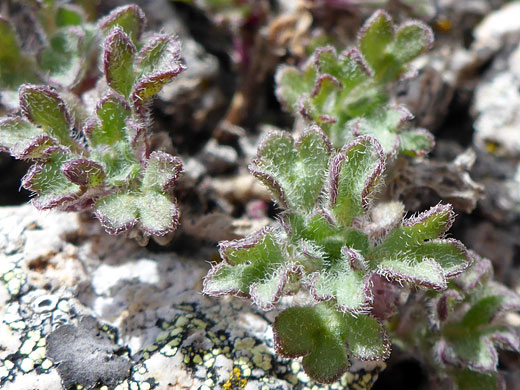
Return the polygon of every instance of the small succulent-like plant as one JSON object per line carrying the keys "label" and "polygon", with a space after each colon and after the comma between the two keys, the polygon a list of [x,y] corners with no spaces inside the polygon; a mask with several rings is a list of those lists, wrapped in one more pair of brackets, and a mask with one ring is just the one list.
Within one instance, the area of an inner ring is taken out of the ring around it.
{"label": "small succulent-like plant", "polygon": [[309,122],[319,124],[337,149],[360,135],[370,135],[376,137],[388,156],[397,152],[414,156],[423,155],[429,152],[433,146],[433,136],[424,129],[407,129],[407,123],[413,116],[403,107],[389,105],[388,85],[396,81],[413,75],[409,62],[430,48],[433,42],[433,33],[429,27],[418,21],[408,21],[399,26],[394,26],[389,15],[383,11],[377,11],[364,25],[358,35],[358,48],[349,49],[338,55],[333,47],[318,48],[301,69],[290,66],[281,66],[276,74],[277,96],[287,109],[296,114],[300,114]]}
{"label": "small succulent-like plant", "polygon": [[0,81],[2,104],[10,109],[16,110],[18,106],[17,90],[23,83],[46,83],[56,87],[71,88],[79,84],[95,67],[100,37],[95,24],[89,22],[86,14],[81,6],[52,1],[44,1],[26,0],[29,9],[34,12],[34,21],[37,25],[36,29],[41,35],[42,46],[38,48],[36,53],[25,52],[20,45],[20,41],[13,26],[5,18],[0,18]]}
{"label": "small succulent-like plant", "polygon": [[119,233],[138,225],[146,234],[160,236],[172,231],[177,227],[179,213],[171,190],[182,169],[181,159],[162,152],[151,152],[148,140],[149,113],[148,104],[154,95],[184,69],[181,59],[179,42],[165,34],[150,35],[145,41],[141,40],[145,22],[143,11],[135,6],[126,6],[115,10],[97,24],[97,30],[107,34],[103,48],[103,62],[104,78],[98,82],[95,92],[100,97],[92,110],[66,92],[59,93],[50,86],[25,84],[19,88],[21,116],[1,118],[0,123],[0,147],[16,158],[36,161],[23,180],[22,185],[36,194],[33,203],[38,209],[86,210],[93,209],[108,233]]}
{"label": "small succulent-like plant", "polygon": [[[503,285],[492,280],[493,270],[491,261],[474,256],[475,262],[467,271],[451,281],[448,290],[425,297],[425,305],[414,307],[415,313],[414,320],[403,326],[396,336],[407,344],[435,368],[440,379],[448,382],[456,390],[470,389],[495,390],[502,388],[502,379],[497,371],[498,361],[497,348],[520,351],[520,341],[517,333],[505,323],[503,313],[520,310],[520,297]],[[424,306],[431,308],[430,316],[424,316]]]}
{"label": "small succulent-like plant", "polygon": [[279,315],[274,326],[276,348],[282,355],[290,357],[303,356],[304,369],[315,380],[330,383],[344,373],[349,364],[349,354],[363,360],[381,360],[389,355],[389,342],[381,320],[393,309],[377,301],[374,286],[388,281],[440,291],[447,289],[447,280],[461,273],[470,264],[471,256],[459,241],[443,238],[453,219],[453,212],[450,205],[438,205],[419,215],[404,219],[404,207],[398,202],[384,202],[372,205],[377,187],[382,185],[386,156],[377,140],[369,136],[359,136],[336,153],[324,133],[316,126],[309,129],[295,141],[287,132],[271,132],[260,145],[257,158],[250,164],[250,171],[267,186],[281,210],[280,221],[275,227],[268,227],[245,239],[220,243],[220,254],[223,261],[212,268],[204,281],[204,293],[215,296],[229,294],[250,298],[261,309],[272,309],[282,296],[292,294],[305,287],[314,306],[289,308]]}

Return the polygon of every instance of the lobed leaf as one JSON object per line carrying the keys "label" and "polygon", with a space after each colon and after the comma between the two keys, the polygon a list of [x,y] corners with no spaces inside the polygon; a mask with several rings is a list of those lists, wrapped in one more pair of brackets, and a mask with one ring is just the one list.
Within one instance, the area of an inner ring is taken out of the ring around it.
{"label": "lobed leaf", "polygon": [[61,97],[53,90],[49,87],[45,86],[31,85],[23,85],[20,89],[19,93],[20,97],[20,106],[24,117],[37,126],[41,126],[45,133],[58,141],[61,145],[68,146],[73,146],[75,143],[70,136],[71,122],[70,116],[65,104]]}
{"label": "lobed leaf", "polygon": [[285,208],[302,211],[310,211],[314,208],[322,189],[331,149],[330,145],[324,135],[318,127],[313,127],[305,131],[295,143],[289,134],[284,132],[270,132],[258,148],[257,158],[250,164],[249,168],[252,173],[269,188],[278,203]]}
{"label": "lobed leaf", "polygon": [[128,193],[114,193],[101,198],[95,203],[95,216],[97,217],[104,228],[109,234],[118,234],[131,228],[137,223],[138,217],[138,206],[139,199],[136,194]]}
{"label": "lobed leaf", "polygon": [[385,161],[382,149],[377,141],[370,137],[358,137],[356,140],[345,146],[342,150],[332,161],[329,173],[329,204],[336,221],[343,226],[349,226],[355,217],[363,215],[369,207],[375,188],[383,172]]}
{"label": "lobed leaf", "polygon": [[92,158],[103,166],[106,176],[106,181],[107,185],[115,186],[115,187],[128,185],[132,181],[138,178],[141,173],[142,168],[133,151],[129,144],[125,141],[120,141],[115,143],[109,148],[100,148],[92,151]]}
{"label": "lobed leaf", "polygon": [[505,390],[505,384],[498,374],[494,373],[482,373],[467,369],[454,368],[449,371],[449,374],[455,384],[454,390]]}
{"label": "lobed leaf", "polygon": [[402,75],[406,70],[406,64],[427,50],[430,49],[433,43],[433,33],[431,29],[423,23],[416,21],[409,21],[400,26],[396,29],[393,25],[391,18],[385,11],[376,11],[367,21],[360,31],[358,37],[359,45],[364,57],[374,71],[376,79],[385,82],[392,81]]}
{"label": "lobed leaf", "polygon": [[104,70],[107,83],[114,91],[128,98],[133,87],[136,75],[133,67],[136,48],[130,39],[121,28],[115,27],[106,38],[104,46]]}
{"label": "lobed leaf", "polygon": [[49,46],[44,49],[41,53],[39,62],[41,70],[45,72],[47,78],[52,81],[67,87],[71,87],[78,83],[85,72],[87,55],[84,47],[86,39],[84,30],[78,27],[74,26],[61,29],[49,39]]}
{"label": "lobed leaf", "polygon": [[311,277],[310,292],[316,301],[323,301],[334,300],[338,309],[343,312],[355,314],[366,313],[371,309],[372,297],[370,279],[370,275],[366,273],[366,263],[362,256],[356,251],[344,247],[342,251],[342,262],[324,271],[314,273]]}
{"label": "lobed leaf", "polygon": [[136,111],[142,113],[144,112],[145,103],[151,98],[158,94],[166,84],[170,82],[174,78],[185,69],[183,65],[177,64],[171,67],[171,69],[151,74],[140,78],[132,90],[131,97],[132,104]]}
{"label": "lobed leaf", "polygon": [[[35,64],[32,58],[22,53],[16,33],[9,21],[0,16],[0,88],[4,89],[7,88],[16,90],[19,86],[25,82],[38,82],[39,78],[36,73],[35,68]],[[3,91],[2,95],[6,95],[7,91]]]}
{"label": "lobed leaf", "polygon": [[182,171],[183,165],[181,160],[177,157],[172,156],[167,153],[159,151],[153,151],[148,160],[146,168],[144,172],[142,183],[142,188],[146,190],[165,191],[173,186]]}
{"label": "lobed leaf", "polygon": [[138,52],[136,60],[136,66],[142,75],[150,75],[150,74],[167,72],[177,68],[181,60],[181,47],[179,41],[169,35],[163,34],[157,34]]}
{"label": "lobed leaf", "polygon": [[102,186],[104,184],[105,174],[102,166],[94,161],[83,158],[69,160],[62,164],[61,170],[65,177],[74,184],[84,187],[94,188]]}
{"label": "lobed leaf", "polygon": [[451,205],[438,205],[423,213],[406,220],[398,227],[389,232],[382,243],[375,248],[369,255],[370,263],[377,268],[379,273],[393,280],[403,281],[438,290],[446,289],[446,278],[450,278],[459,274],[467,268],[471,262],[472,258],[468,251],[459,241],[450,239],[436,239],[445,233],[452,223],[453,213]]}
{"label": "lobed leaf", "polygon": [[425,155],[432,150],[435,145],[435,141],[433,135],[428,131],[424,129],[416,129],[406,132],[400,134],[400,144],[399,149],[402,154],[408,155],[412,157],[420,157]]}
{"label": "lobed leaf", "polygon": [[146,23],[146,18],[144,13],[141,8],[136,5],[127,5],[116,8],[98,22],[98,27],[103,33],[107,34],[116,26],[122,29],[126,35],[130,38],[134,45],[136,46],[144,30]]}
{"label": "lobed leaf", "polygon": [[278,69],[275,76],[276,86],[276,95],[279,101],[284,105],[286,109],[290,110],[295,113],[298,112],[298,102],[301,96],[312,91],[317,73],[312,65],[308,64],[304,69],[302,73],[295,67],[285,65],[281,65]]}
{"label": "lobed leaf", "polygon": [[71,4],[63,4],[57,8],[56,13],[55,20],[58,27],[78,26],[82,25],[85,21],[85,17],[84,13],[82,9]]}
{"label": "lobed leaf", "polygon": [[156,191],[144,189],[138,198],[137,204],[138,216],[143,230],[150,235],[158,236],[162,236],[175,230],[178,225],[180,214],[175,201],[167,194]]}
{"label": "lobed leaf", "polygon": [[294,273],[300,273],[301,269],[296,264],[287,261],[282,248],[276,238],[276,232],[269,228],[265,228],[251,236],[231,242],[227,241],[219,243],[219,252],[224,261],[212,268],[204,280],[203,287],[203,292],[208,295],[216,296],[228,294],[253,298],[256,304],[265,309],[269,309],[280,297],[290,275]]}
{"label": "lobed leaf", "polygon": [[359,32],[358,36],[359,46],[364,57],[376,74],[383,73],[387,65],[387,51],[394,39],[395,30],[390,15],[384,11],[378,10],[367,20]]}
{"label": "lobed leaf", "polygon": [[348,353],[363,360],[377,360],[387,358],[389,351],[389,344],[381,325],[377,320],[365,315],[356,317],[338,312],[326,304],[320,304],[312,307],[295,307],[284,310],[276,319],[273,327],[276,351],[285,357],[293,357],[303,356],[303,366],[306,373],[313,379],[321,383],[332,383],[345,373],[349,365]]}
{"label": "lobed leaf", "polygon": [[68,180],[61,170],[62,165],[66,162],[69,157],[67,151],[58,147],[46,149],[47,159],[45,162],[39,162],[32,166],[22,180],[22,186],[38,195],[32,202],[35,207],[41,210],[59,207],[64,208],[79,199],[82,192],[81,187]]}
{"label": "lobed leaf", "polygon": [[94,147],[101,145],[112,145],[120,141],[125,140],[127,135],[125,129],[126,125],[126,121],[130,118],[131,110],[128,104],[121,95],[114,93],[110,93],[106,95],[97,103],[96,110],[98,121],[92,121],[87,124],[84,129],[84,133],[88,139],[91,146]]}
{"label": "lobed leaf", "polygon": [[56,145],[56,141],[45,134],[42,129],[22,119],[18,118],[7,117],[0,120],[0,150],[8,152],[14,157],[20,159],[28,159],[47,158],[45,151],[49,148]]}

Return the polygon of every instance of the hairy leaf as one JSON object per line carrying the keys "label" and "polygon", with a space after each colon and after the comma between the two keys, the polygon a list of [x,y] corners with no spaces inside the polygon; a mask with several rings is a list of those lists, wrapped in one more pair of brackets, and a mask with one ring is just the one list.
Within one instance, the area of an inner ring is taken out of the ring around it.
{"label": "hairy leaf", "polygon": [[295,307],[284,310],[275,320],[274,328],[275,348],[277,352],[286,357],[294,357],[303,356],[303,366],[307,374],[313,379],[322,383],[331,383],[338,379],[347,369],[349,365],[348,353],[362,360],[374,360],[386,358],[389,352],[389,344],[382,327],[375,319],[365,315],[356,317],[338,312],[326,304],[321,304],[311,307]]}
{"label": "hairy leaf", "polygon": [[285,208],[304,211],[311,211],[314,207],[320,194],[323,184],[331,150],[328,141],[319,128],[313,127],[305,132],[295,143],[289,134],[282,132],[270,132],[258,149],[257,157],[251,164],[249,168],[252,173],[268,187],[279,204]]}
{"label": "hairy leaf", "polygon": [[141,8],[135,5],[126,5],[115,9],[108,15],[101,20],[98,24],[100,30],[107,34],[116,26],[122,29],[126,35],[130,38],[135,45],[137,45],[146,24],[146,18]]}
{"label": "hairy leaf", "polygon": [[136,77],[133,66],[136,49],[132,42],[122,29],[115,27],[110,33],[105,40],[104,61],[104,69],[107,83],[112,89],[126,98],[130,95]]}
{"label": "hairy leaf", "polygon": [[31,122],[37,126],[41,126],[44,132],[66,146],[71,146],[75,144],[70,135],[71,121],[69,113],[63,100],[56,92],[47,86],[29,85],[23,85],[20,89],[20,105],[24,116]]}
{"label": "hairy leaf", "polygon": [[329,176],[329,198],[331,209],[336,220],[343,226],[349,226],[354,218],[364,214],[369,207],[374,190],[383,172],[385,160],[381,149],[378,142],[374,139],[370,137],[360,137],[343,148],[341,152],[332,160]]}
{"label": "hairy leaf", "polygon": [[66,151],[57,147],[47,149],[46,153],[48,157],[47,161],[43,162],[39,162],[32,166],[31,168],[22,180],[23,187],[34,192],[38,195],[32,202],[35,207],[42,210],[58,207],[64,208],[78,199],[82,191],[80,187],[68,180],[61,170],[61,166],[68,159],[68,155]]}

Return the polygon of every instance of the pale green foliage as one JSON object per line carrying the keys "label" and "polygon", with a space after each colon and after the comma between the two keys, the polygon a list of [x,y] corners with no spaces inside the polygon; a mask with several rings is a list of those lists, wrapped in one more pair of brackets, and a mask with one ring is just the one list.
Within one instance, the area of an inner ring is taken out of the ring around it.
{"label": "pale green foliage", "polygon": [[[307,288],[314,302],[328,302],[314,307],[287,310],[281,314],[274,328],[279,352],[286,356],[304,356],[304,366],[308,374],[318,381],[329,382],[341,375],[348,366],[348,354],[344,346],[348,345],[351,354],[362,359],[382,359],[387,356],[388,347],[384,330],[371,313],[373,302],[372,280],[377,274],[400,283],[441,290],[447,288],[447,279],[461,273],[470,263],[470,256],[459,241],[441,238],[451,225],[453,214],[450,206],[439,205],[415,217],[402,220],[402,207],[393,203],[373,209],[372,200],[377,186],[381,184],[385,161],[384,153],[376,140],[369,137],[359,137],[338,152],[333,152],[326,137],[319,128],[313,127],[304,132],[295,142],[288,133],[271,132],[259,147],[257,157],[250,166],[251,172],[266,185],[283,211],[280,224],[240,240],[220,243],[221,263],[214,266],[204,281],[204,293],[211,295],[231,294],[250,298],[254,303],[264,309],[271,309],[282,296],[292,293],[301,287]],[[338,320],[334,324],[325,318],[331,314]],[[300,345],[306,337],[310,339],[308,348]],[[295,321],[301,324],[291,330],[291,324]],[[290,338],[301,333],[297,343]],[[327,316],[320,314],[325,309]]]}
{"label": "pale green foliage", "polygon": [[[37,161],[24,178],[22,184],[37,195],[32,204],[41,209],[58,208],[66,210],[93,210],[109,233],[118,233],[137,226],[147,235],[161,236],[173,231],[178,223],[179,215],[172,189],[182,169],[182,161],[164,152],[150,152],[148,137],[149,114],[147,102],[184,69],[181,60],[179,43],[171,37],[163,34],[150,35],[146,41],[140,41],[145,21],[142,11],[137,6],[125,6],[115,10],[98,23],[98,30],[107,32],[102,59],[106,84],[98,83],[97,94],[101,97],[92,113],[88,107],[82,107],[67,93],[59,93],[47,86],[23,84],[19,90],[22,117],[9,117],[0,119],[0,147],[17,158]],[[59,20],[66,26],[79,19],[63,11]],[[57,24],[57,31],[70,38]],[[78,136],[76,128],[80,128],[82,133]],[[72,106],[66,103],[74,100]],[[59,59],[59,54],[51,54]]]}
{"label": "pale green foliage", "polygon": [[350,49],[338,55],[333,47],[318,48],[301,70],[288,66],[279,67],[276,77],[278,98],[288,110],[302,115],[306,120],[319,124],[330,138],[334,146],[338,149],[359,135],[371,135],[378,139],[386,155],[398,152],[414,156],[426,154],[433,147],[433,136],[424,129],[408,130],[404,124],[413,117],[405,108],[388,106],[389,97],[386,88],[390,83],[407,76],[409,62],[429,48],[433,41],[433,35],[428,26],[416,21],[406,22],[397,27],[393,25],[389,15],[382,11],[378,11],[365,23],[358,36],[358,49]]}

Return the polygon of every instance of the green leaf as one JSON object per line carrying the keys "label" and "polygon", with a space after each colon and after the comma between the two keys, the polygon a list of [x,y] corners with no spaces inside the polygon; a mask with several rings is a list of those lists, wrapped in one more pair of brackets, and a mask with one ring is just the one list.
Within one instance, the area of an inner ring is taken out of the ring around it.
{"label": "green leaf", "polygon": [[502,390],[505,388],[501,379],[497,373],[481,373],[468,369],[453,368],[448,372],[450,376],[454,380],[455,386],[454,390]]}
{"label": "green leaf", "polygon": [[70,135],[71,121],[69,113],[63,100],[56,92],[49,87],[45,86],[29,85],[23,85],[20,89],[20,104],[23,114],[29,121],[38,126],[41,126],[44,132],[65,146],[76,146]]}
{"label": "green leaf", "polygon": [[132,90],[136,76],[133,67],[136,48],[130,39],[121,28],[115,27],[106,38],[104,46],[104,68],[107,84],[115,91],[125,97],[129,96]]}
{"label": "green leaf", "polygon": [[103,168],[101,165],[93,161],[83,158],[70,160],[64,163],[61,168],[62,172],[71,182],[80,186],[91,188],[99,187],[103,185],[105,176]]}
{"label": "green leaf", "polygon": [[384,63],[387,59],[388,46],[393,42],[395,30],[390,16],[384,11],[378,10],[365,23],[358,34],[359,45],[365,59],[376,73],[383,73],[388,64]]}
{"label": "green leaf", "polygon": [[130,38],[133,43],[136,47],[146,24],[146,18],[141,8],[136,5],[128,5],[119,7],[110,12],[110,14],[103,18],[98,24],[99,28],[104,34],[107,34],[116,26],[122,29],[126,35]]}
{"label": "green leaf", "polygon": [[321,383],[331,383],[338,379],[346,371],[350,364],[346,347],[342,336],[343,324],[341,315],[324,305],[319,305],[312,307],[295,307],[284,310],[276,319],[273,327],[276,351],[283,356],[292,358],[304,355],[303,364],[305,372],[313,379]]}
{"label": "green leaf", "polygon": [[159,34],[151,38],[149,42],[141,49],[137,55],[136,67],[140,70],[141,76],[156,73],[166,72],[177,68],[181,60],[181,50],[179,41],[169,35],[163,34]]}
{"label": "green leaf", "polygon": [[423,156],[433,149],[435,143],[433,135],[425,129],[416,129],[400,134],[400,152],[406,155],[414,157]]}
{"label": "green leaf", "polygon": [[326,138],[318,127],[311,127],[295,143],[289,133],[279,132],[270,132],[258,149],[257,157],[249,166],[250,171],[269,188],[277,201],[282,207],[290,209],[309,212],[314,208],[322,189],[331,149]]}
{"label": "green leaf", "polygon": [[481,337],[477,334],[468,334],[455,340],[454,341],[453,348],[459,360],[461,360],[464,365],[475,370],[482,371],[496,371],[496,367],[498,363],[498,354],[491,340],[485,337]]}
{"label": "green leaf", "polygon": [[139,162],[127,142],[123,141],[114,143],[110,148],[100,148],[93,151],[91,158],[100,163],[104,168],[106,176],[107,185],[119,186],[126,185],[133,180],[136,179],[141,172],[141,166]]}
{"label": "green leaf", "polygon": [[56,26],[61,27],[74,26],[78,26],[84,23],[84,15],[81,9],[73,5],[69,4],[64,4],[59,7],[56,11]]}
{"label": "green leaf", "polygon": [[444,205],[440,204],[416,216],[404,220],[401,225],[390,232],[383,243],[376,247],[376,253],[383,257],[390,253],[397,253],[409,248],[416,248],[418,244],[428,240],[436,239],[448,231],[454,219],[454,215],[451,204]]}
{"label": "green leaf", "polygon": [[348,346],[351,355],[359,359],[371,361],[376,360],[382,360],[388,358],[390,354],[390,343],[385,333],[383,325],[373,318],[367,315],[351,316],[353,315],[343,315],[343,336]]}
{"label": "green leaf", "polygon": [[393,55],[399,63],[403,64],[411,61],[431,47],[434,39],[432,31],[428,26],[418,21],[409,21],[399,26],[396,32],[395,40],[392,46],[391,51]]}
{"label": "green leaf", "polygon": [[60,30],[50,38],[49,46],[44,49],[41,53],[40,60],[40,66],[50,80],[67,87],[77,84],[83,75],[86,65],[85,60],[87,56],[84,47],[86,38],[85,33],[81,28],[75,26],[66,28]]}
{"label": "green leaf", "polygon": [[276,238],[277,233],[269,228],[265,228],[253,235],[240,240],[230,242],[226,241],[219,243],[219,252],[224,261],[213,267],[205,278],[203,293],[214,296],[229,294],[240,296],[252,297],[256,304],[264,309],[271,308],[281,295],[290,275],[301,271],[296,264],[287,261],[283,251]]}
{"label": "green leaf", "polygon": [[321,383],[331,383],[338,379],[347,369],[349,365],[348,353],[363,360],[377,360],[386,358],[389,353],[389,344],[382,327],[376,319],[363,315],[356,317],[338,312],[326,304],[321,304],[311,307],[295,307],[284,310],[276,319],[273,327],[275,343],[275,348],[282,356],[291,357],[303,356],[303,366],[306,373],[313,379]]}
{"label": "green leaf", "polygon": [[445,290],[447,286],[446,278],[442,268],[435,260],[427,258],[418,260],[411,259],[400,253],[396,253],[392,259],[384,259],[379,263],[377,272],[381,275],[391,280],[402,281],[437,290]]}
{"label": "green leaf", "polygon": [[178,178],[182,170],[182,161],[177,157],[172,156],[164,152],[156,151],[150,155],[144,174],[142,184],[142,188],[146,190],[164,191],[173,186]]}
{"label": "green leaf", "polygon": [[451,225],[453,217],[453,212],[450,205],[438,205],[423,213],[406,220],[399,226],[389,232],[382,243],[374,248],[368,256],[370,263],[377,268],[379,273],[395,280],[400,280],[427,287],[442,290],[446,288],[446,279],[455,276],[465,270],[471,262],[471,256],[463,245],[458,241],[450,239],[436,239],[447,231]]}
{"label": "green leaf", "polygon": [[369,207],[375,187],[381,177],[385,162],[383,152],[378,142],[370,137],[359,137],[354,141],[346,146],[342,150],[332,161],[329,176],[329,200],[331,209],[335,218],[339,224],[346,227],[350,225],[355,217],[363,215]]}
{"label": "green leaf", "polygon": [[163,87],[185,69],[183,65],[176,64],[171,67],[171,69],[161,72],[151,74],[140,78],[133,89],[132,88],[131,100],[135,110],[142,114],[144,113],[145,103],[161,91]]}
{"label": "green leaf", "polygon": [[35,69],[34,59],[22,53],[16,33],[10,23],[4,18],[0,17],[0,88],[4,88],[17,89],[22,83],[34,83],[40,81],[36,73]]}
{"label": "green leaf", "polygon": [[22,119],[7,117],[0,120],[0,150],[9,152],[14,157],[20,159],[26,159],[47,158],[45,152],[49,147],[56,146],[56,141],[47,136],[41,129]]}
{"label": "green leaf", "polygon": [[369,248],[369,239],[364,233],[356,229],[350,228],[344,228],[334,225],[330,216],[323,210],[305,217],[295,214],[287,214],[283,215],[282,220],[283,224],[292,243],[297,245],[302,241],[309,243],[325,253],[322,258],[318,261],[320,269],[327,264],[334,264],[343,257],[342,248],[346,246],[359,252],[361,256],[365,255]]}
{"label": "green leaf", "polygon": [[131,228],[137,223],[139,198],[136,194],[126,193],[116,193],[100,198],[95,205],[95,214],[106,231],[111,234],[118,234]]}
{"label": "green leaf", "polygon": [[126,122],[130,117],[131,113],[131,109],[122,96],[114,93],[110,93],[102,98],[98,103],[96,109],[96,113],[99,121],[91,122],[84,128],[84,132],[88,139],[91,146],[94,147],[101,145],[112,145],[118,142],[126,139],[126,131],[125,133]]}
{"label": "green leaf", "polygon": [[[344,137],[347,138],[349,132],[362,135],[368,135],[376,138],[381,145],[386,156],[391,156],[401,148],[402,153],[408,150],[400,143],[401,137],[400,133],[404,124],[412,118],[412,116],[409,111],[402,107],[385,107],[377,110],[368,116],[355,121],[345,128],[345,133]],[[405,137],[408,133],[406,132],[401,134]]]}
{"label": "green leaf", "polygon": [[321,301],[336,300],[336,306],[340,311],[355,314],[366,313],[371,309],[372,296],[370,286],[369,278],[366,274],[366,268],[365,260],[357,251],[344,247],[342,251],[343,255],[342,262],[325,271],[317,272],[314,274],[310,288],[311,293],[316,301]]}
{"label": "green leaf", "polygon": [[461,322],[465,327],[472,328],[476,328],[482,325],[488,324],[498,313],[510,310],[520,310],[520,297],[508,288],[498,283],[490,281],[476,292],[471,295],[473,303],[471,307],[464,316]]}
{"label": "green leaf", "polygon": [[298,101],[301,95],[311,92],[314,86],[316,75],[317,75],[314,67],[309,63],[301,74],[297,68],[284,65],[281,65],[278,69],[275,76],[276,84],[276,94],[280,102],[284,104],[285,108],[295,113],[298,112]]}
{"label": "green leaf", "polygon": [[81,188],[77,185],[69,181],[66,176],[62,173],[61,168],[64,163],[69,157],[65,150],[56,147],[47,149],[48,160],[44,162],[39,162],[32,166],[22,180],[23,187],[34,192],[39,196],[32,200],[33,205],[40,210],[58,207],[64,208],[79,199],[82,192]]}
{"label": "green leaf", "polygon": [[422,23],[417,21],[409,21],[400,26],[396,30],[390,17],[385,11],[377,11],[365,24],[362,28],[359,34],[359,44],[363,55],[374,71],[377,79],[383,82],[393,81],[403,74],[406,70],[406,64],[431,47],[433,42],[433,34],[430,28]]}
{"label": "green leaf", "polygon": [[138,213],[142,228],[146,232],[151,235],[158,236],[162,236],[175,230],[179,221],[179,211],[175,202],[169,195],[154,191],[150,191],[144,190],[138,198],[137,205]]}

